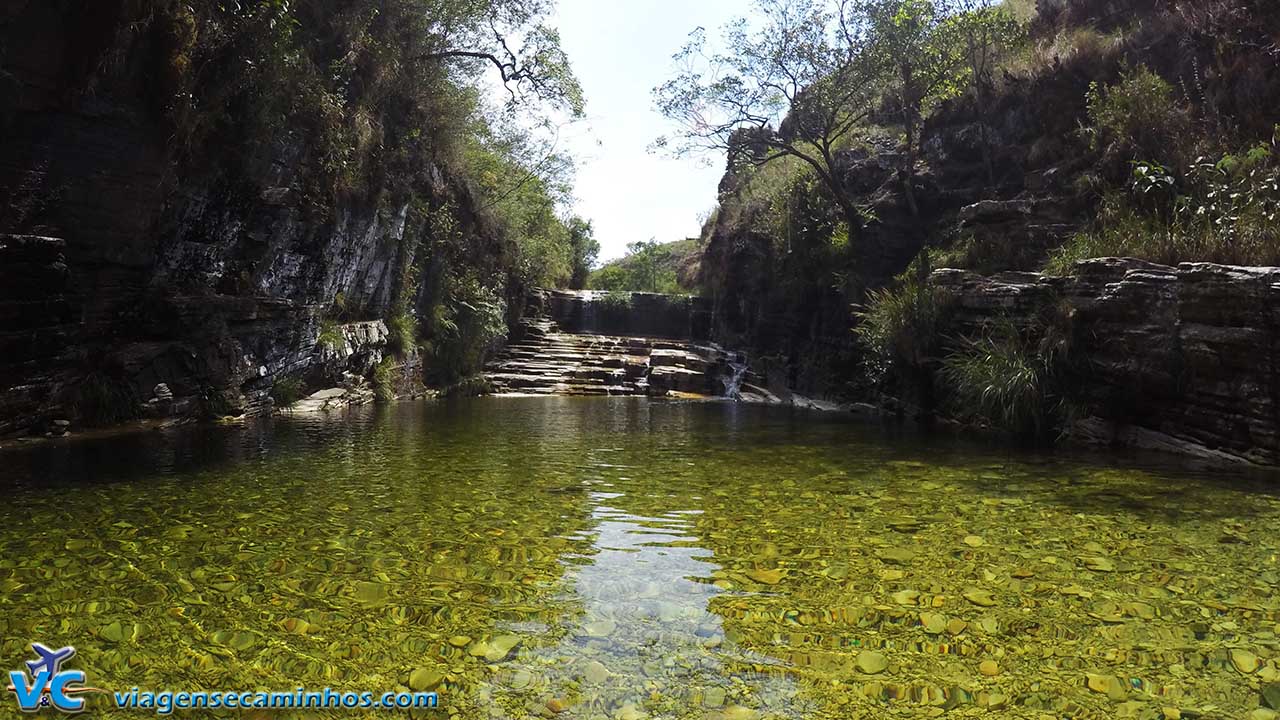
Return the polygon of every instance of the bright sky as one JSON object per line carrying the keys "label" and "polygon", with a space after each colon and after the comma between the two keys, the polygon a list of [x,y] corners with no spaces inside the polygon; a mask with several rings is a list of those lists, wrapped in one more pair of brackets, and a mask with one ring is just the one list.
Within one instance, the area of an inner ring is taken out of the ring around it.
{"label": "bright sky", "polygon": [[623,256],[627,243],[652,238],[664,242],[698,235],[701,218],[714,207],[724,158],[712,157],[710,166],[701,166],[695,158],[675,159],[646,151],[656,137],[672,132],[674,126],[653,109],[651,90],[672,76],[671,55],[685,43],[688,33],[702,25],[716,38],[721,27],[732,18],[745,15],[751,5],[743,0],[559,0],[556,20],[562,44],[585,91],[587,120],[564,130],[562,142],[580,161],[576,185],[576,213],[591,220],[601,247],[601,261]]}

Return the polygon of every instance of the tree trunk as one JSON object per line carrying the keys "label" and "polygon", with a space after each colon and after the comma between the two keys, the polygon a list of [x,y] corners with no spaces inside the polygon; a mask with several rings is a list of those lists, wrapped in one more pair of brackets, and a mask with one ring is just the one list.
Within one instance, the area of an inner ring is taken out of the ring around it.
{"label": "tree trunk", "polygon": [[919,209],[914,192],[914,171],[916,163],[916,131],[913,120],[908,120],[906,124],[907,148],[905,162],[901,172],[905,199],[912,216],[915,217],[919,215]]}
{"label": "tree trunk", "polygon": [[916,150],[918,109],[921,102],[914,84],[914,72],[908,64],[902,64],[900,70],[902,89],[900,101],[906,139],[906,158],[905,165],[901,170],[904,193],[910,211],[913,217],[920,215],[914,192],[913,186]]}

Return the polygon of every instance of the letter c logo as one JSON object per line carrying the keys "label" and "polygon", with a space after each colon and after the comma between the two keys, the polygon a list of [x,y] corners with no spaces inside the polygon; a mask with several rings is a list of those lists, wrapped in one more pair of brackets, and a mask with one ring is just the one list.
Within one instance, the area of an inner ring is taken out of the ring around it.
{"label": "letter c logo", "polygon": [[85,678],[85,672],[77,670],[66,670],[55,675],[50,684],[50,694],[53,704],[60,710],[66,712],[78,712],[84,709],[84,700],[80,698],[68,697],[64,689],[68,683],[84,684]]}

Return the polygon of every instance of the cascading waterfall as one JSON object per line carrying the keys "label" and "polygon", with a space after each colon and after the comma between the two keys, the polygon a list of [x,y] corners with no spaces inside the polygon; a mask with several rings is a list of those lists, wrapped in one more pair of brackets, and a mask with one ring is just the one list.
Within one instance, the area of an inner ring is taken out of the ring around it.
{"label": "cascading waterfall", "polygon": [[587,300],[581,304],[581,315],[579,321],[583,332],[589,333],[594,331],[599,327],[596,318],[598,303],[603,293],[599,293],[592,291],[582,291],[582,295]]}
{"label": "cascading waterfall", "polygon": [[530,298],[529,310],[512,342],[486,366],[485,378],[493,394],[588,395],[644,395],[656,397],[753,399],[759,391],[742,352],[727,352],[706,337],[706,328],[693,320],[700,312],[693,298],[646,293],[622,295],[597,291],[538,291]]}
{"label": "cascading waterfall", "polygon": [[742,399],[740,390],[742,382],[748,369],[746,358],[744,353],[733,352],[728,354],[726,362],[729,372],[721,377],[724,388],[723,397],[735,400]]}

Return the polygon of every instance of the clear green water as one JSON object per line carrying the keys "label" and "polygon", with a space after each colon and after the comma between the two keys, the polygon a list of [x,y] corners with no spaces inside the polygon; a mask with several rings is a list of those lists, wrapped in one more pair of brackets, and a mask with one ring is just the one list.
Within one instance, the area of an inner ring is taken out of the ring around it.
{"label": "clear green water", "polygon": [[[652,403],[641,400],[490,398],[451,404],[401,404],[333,420],[282,419],[250,426],[155,433],[1,453],[0,639],[5,672],[29,658],[29,641],[75,645],[92,685],[109,689],[291,689],[300,685],[383,692],[409,683],[436,686],[443,713],[473,718],[640,718],[1053,717],[1159,717],[1164,707],[1203,717],[1241,718],[1258,708],[1260,688],[1276,679],[1280,626],[1280,500],[1261,483],[1228,473],[1026,455],[895,438],[828,416],[725,404]],[[96,705],[93,717],[138,717]],[[339,710],[318,717],[398,716]]]}

